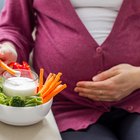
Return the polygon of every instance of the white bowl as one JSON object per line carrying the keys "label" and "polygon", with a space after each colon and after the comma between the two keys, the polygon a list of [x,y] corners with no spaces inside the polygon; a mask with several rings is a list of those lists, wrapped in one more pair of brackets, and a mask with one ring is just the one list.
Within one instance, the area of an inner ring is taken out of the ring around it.
{"label": "white bowl", "polygon": [[51,99],[51,100],[44,104],[32,107],[15,107],[3,105],[0,105],[0,121],[5,123],[8,124],[18,126],[22,126],[31,125],[37,123],[45,118],[45,117],[48,113],[51,107],[53,99]]}

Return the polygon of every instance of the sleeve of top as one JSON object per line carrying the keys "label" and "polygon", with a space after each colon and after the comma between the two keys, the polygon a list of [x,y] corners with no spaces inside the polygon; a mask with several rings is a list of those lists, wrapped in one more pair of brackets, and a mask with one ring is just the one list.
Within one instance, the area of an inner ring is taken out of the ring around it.
{"label": "sleeve of top", "polygon": [[28,61],[30,51],[31,51],[34,45],[34,42],[32,36],[32,32],[34,28],[35,22],[34,12],[33,7],[33,0],[5,0],[5,5],[0,15],[0,42],[4,41],[8,41],[12,42],[15,46],[18,54],[18,60],[19,62],[24,61],[22,60]]}

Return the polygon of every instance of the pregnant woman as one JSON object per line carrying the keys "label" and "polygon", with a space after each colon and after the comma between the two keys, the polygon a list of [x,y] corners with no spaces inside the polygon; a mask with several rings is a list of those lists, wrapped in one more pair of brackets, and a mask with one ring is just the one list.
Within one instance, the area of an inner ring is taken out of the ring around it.
{"label": "pregnant woman", "polygon": [[[52,109],[63,140],[139,140],[140,138],[139,131],[140,133],[140,0],[12,0],[6,0],[5,5],[0,16],[0,59],[8,64],[12,61],[28,61],[31,50],[33,50],[33,66],[37,74],[42,66],[45,70],[45,78],[51,72],[58,73],[60,70],[63,74],[62,81],[68,85],[68,88],[58,95],[54,100]],[[35,39],[32,38],[32,33],[35,28]]]}

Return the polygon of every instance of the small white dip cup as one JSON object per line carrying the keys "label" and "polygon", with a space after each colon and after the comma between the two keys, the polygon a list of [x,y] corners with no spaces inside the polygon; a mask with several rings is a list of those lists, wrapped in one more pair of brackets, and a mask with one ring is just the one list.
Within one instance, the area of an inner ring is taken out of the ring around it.
{"label": "small white dip cup", "polygon": [[35,94],[37,86],[38,80],[38,76],[35,72],[23,69],[18,70],[21,72],[21,76],[19,77],[14,76],[8,73],[9,72],[4,72],[3,75],[4,79],[3,86],[3,92],[8,96],[20,96],[22,97],[27,96],[31,96]]}

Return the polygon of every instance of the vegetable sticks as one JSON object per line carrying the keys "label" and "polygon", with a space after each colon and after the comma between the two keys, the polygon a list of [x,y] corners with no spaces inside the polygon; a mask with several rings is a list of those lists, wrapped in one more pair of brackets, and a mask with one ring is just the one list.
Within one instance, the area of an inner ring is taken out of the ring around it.
{"label": "vegetable sticks", "polygon": [[47,78],[46,81],[49,79],[50,79],[53,74],[51,73],[50,73]]}
{"label": "vegetable sticks", "polygon": [[39,82],[39,89],[37,90],[41,90],[41,89],[43,86],[43,81],[44,73],[44,69],[42,68],[40,69]]}
{"label": "vegetable sticks", "polygon": [[43,98],[43,103],[45,103],[55,96],[60,92],[68,86],[66,84],[62,85],[62,84],[58,86],[51,92],[51,93]]}
{"label": "vegetable sticks", "polygon": [[52,75],[48,80],[46,79],[45,83],[41,89],[42,90],[38,91],[41,95],[47,90],[54,79],[55,77]]}
{"label": "vegetable sticks", "polygon": [[55,78],[50,85],[48,89],[45,93],[46,94],[50,92],[55,89],[56,85],[59,81],[62,74],[62,73],[59,72],[55,77]]}
{"label": "vegetable sticks", "polygon": [[58,86],[63,82],[61,81],[60,81],[56,83],[54,87],[54,89],[48,91],[48,90],[42,94],[42,98],[43,98],[49,94],[51,92]]}
{"label": "vegetable sticks", "polygon": [[17,71],[13,69],[8,66],[3,62],[2,61],[1,59],[0,61],[0,65],[3,69],[7,71],[11,74],[16,76],[20,76],[21,74],[21,72],[19,71]]}
{"label": "vegetable sticks", "polygon": [[44,70],[42,69],[40,69],[40,74],[39,79],[40,77],[39,87],[38,94],[42,97],[43,103],[47,102],[48,101],[60,92],[68,86],[66,84],[62,84],[61,85],[62,81],[60,81],[60,78],[62,74],[61,72],[58,72],[58,74],[50,73],[46,79],[45,84],[44,82],[44,86],[43,83],[42,79],[44,72]]}
{"label": "vegetable sticks", "polygon": [[60,81],[56,83],[55,87],[56,87],[62,83],[62,81]]}

